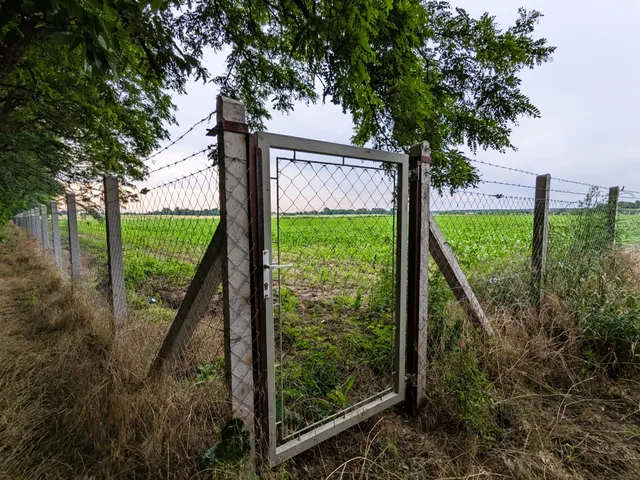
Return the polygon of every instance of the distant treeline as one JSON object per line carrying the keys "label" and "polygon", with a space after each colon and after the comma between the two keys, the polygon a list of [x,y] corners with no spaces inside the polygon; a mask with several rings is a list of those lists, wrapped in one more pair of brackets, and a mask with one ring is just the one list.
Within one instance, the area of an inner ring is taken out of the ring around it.
{"label": "distant treeline", "polygon": [[[298,212],[282,213],[282,215],[289,216],[301,216],[324,215],[386,215],[393,214],[393,210],[388,210],[381,208],[363,209],[333,209],[325,208],[319,211],[314,210]],[[165,207],[160,210],[153,211],[144,213],[144,215],[168,215],[203,216],[219,216],[221,211],[217,208],[195,210],[197,209],[177,208],[172,209]]]}
{"label": "distant treeline", "polygon": [[193,209],[174,207],[176,208],[172,209],[165,207],[160,210],[148,212],[144,213],[144,215],[173,215],[196,216],[220,216],[220,208],[204,209]]}
{"label": "distant treeline", "polygon": [[627,201],[619,201],[618,206],[621,209],[635,209],[640,211],[640,200],[636,200],[635,202]]}
{"label": "distant treeline", "polygon": [[282,215],[289,216],[305,216],[324,215],[328,216],[335,215],[389,215],[395,213],[391,210],[387,210],[382,208],[376,208],[368,209],[364,208],[356,209],[335,209],[325,208],[322,210],[314,210],[295,212],[283,212]]}
{"label": "distant treeline", "polygon": [[[284,212],[280,214],[283,216],[311,216],[366,215],[393,215],[394,211],[382,208],[336,209],[325,208],[321,210],[312,210],[296,212]],[[435,214],[443,214],[458,215],[465,214],[470,215],[507,213],[511,215],[531,215],[534,209],[475,209],[437,210],[435,209],[431,211]],[[165,207],[160,210],[142,213],[142,215],[173,215],[196,216],[220,216],[220,208],[205,209],[171,208]],[[619,208],[624,210],[631,209],[637,209],[640,214],[640,201],[634,202],[619,202]],[[578,206],[575,208],[551,208],[549,211],[554,214],[575,212],[585,209]],[[608,208],[606,204],[601,204],[594,207],[586,207],[605,212]],[[126,215],[134,215],[136,214],[123,212]]]}

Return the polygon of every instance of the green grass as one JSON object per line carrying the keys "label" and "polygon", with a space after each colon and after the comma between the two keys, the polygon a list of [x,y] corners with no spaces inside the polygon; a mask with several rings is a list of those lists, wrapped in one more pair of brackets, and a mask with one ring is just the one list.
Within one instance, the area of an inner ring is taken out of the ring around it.
{"label": "green grass", "polygon": [[623,213],[619,215],[618,228],[618,239],[621,244],[626,245],[640,245],[640,214],[625,214]]}

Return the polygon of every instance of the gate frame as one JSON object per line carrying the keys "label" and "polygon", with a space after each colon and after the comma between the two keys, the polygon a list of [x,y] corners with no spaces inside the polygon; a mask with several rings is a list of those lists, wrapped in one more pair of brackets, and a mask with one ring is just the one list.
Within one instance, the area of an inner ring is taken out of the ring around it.
{"label": "gate frame", "polygon": [[[394,365],[395,369],[393,391],[343,414],[281,445],[277,446],[275,364],[275,335],[273,301],[272,295],[263,296],[264,312],[264,352],[266,356],[267,379],[262,387],[266,393],[266,418],[258,419],[263,431],[262,439],[266,447],[266,453],[270,463],[274,466],[302,452],[405,399],[405,375],[407,312],[408,236],[407,238],[409,155],[401,154],[290,136],[261,132],[256,134],[259,161],[262,165],[262,209],[264,246],[273,254],[271,224],[271,149],[283,150],[398,164],[397,237],[396,302],[396,320]],[[265,282],[272,271],[263,262],[262,269]]]}

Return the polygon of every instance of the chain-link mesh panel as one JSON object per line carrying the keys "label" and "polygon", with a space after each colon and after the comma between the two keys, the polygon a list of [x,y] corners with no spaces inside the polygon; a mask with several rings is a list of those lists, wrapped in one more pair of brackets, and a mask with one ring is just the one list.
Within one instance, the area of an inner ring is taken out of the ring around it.
{"label": "chain-link mesh panel", "polygon": [[309,160],[311,155],[277,156],[272,164],[272,221],[273,263],[292,266],[275,270],[273,274],[276,372],[276,410],[278,441],[284,443],[341,414],[393,390],[396,322],[396,285],[397,213],[396,196],[398,181],[394,166],[374,162]]}
{"label": "chain-link mesh panel", "polygon": [[552,188],[549,212],[549,239],[547,273],[547,291],[564,296],[567,287],[585,277],[589,271],[602,268],[602,263],[606,254],[611,251],[615,236],[615,207],[610,205],[608,193],[594,188],[573,200],[560,200],[557,193]]}
{"label": "chain-link mesh panel", "polygon": [[[144,343],[148,351],[144,356],[149,364],[154,359],[170,324],[173,320],[184,298],[191,281],[220,221],[217,167],[207,167],[196,172],[155,186],[142,188],[130,194],[121,186],[121,197],[128,199],[121,203],[120,213],[125,285],[129,315],[144,315],[147,321],[156,326],[148,334],[155,338]],[[223,346],[221,288],[212,302],[190,340],[180,365],[185,375],[204,380],[209,375],[220,375],[222,370]]]}
{"label": "chain-link mesh panel", "polygon": [[[512,303],[515,297],[520,301],[526,300],[531,280],[531,256],[534,216],[534,197],[461,191],[451,194],[434,192],[431,199],[432,212],[461,269],[482,306],[490,311]],[[451,298],[445,280],[434,264],[431,269],[430,296],[430,309],[443,308],[442,302]]]}

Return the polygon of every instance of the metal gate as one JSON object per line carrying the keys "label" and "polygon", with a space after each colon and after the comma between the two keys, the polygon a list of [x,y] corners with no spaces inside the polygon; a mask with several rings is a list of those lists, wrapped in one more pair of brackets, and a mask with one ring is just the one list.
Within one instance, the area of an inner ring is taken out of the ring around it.
{"label": "metal gate", "polygon": [[265,303],[266,409],[262,423],[270,462],[276,464],[399,402],[404,399],[407,255],[406,238],[408,156],[356,147],[266,133],[259,133],[258,148],[262,159],[264,239],[263,264],[263,298]]}

